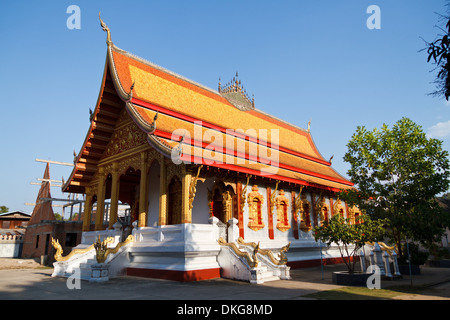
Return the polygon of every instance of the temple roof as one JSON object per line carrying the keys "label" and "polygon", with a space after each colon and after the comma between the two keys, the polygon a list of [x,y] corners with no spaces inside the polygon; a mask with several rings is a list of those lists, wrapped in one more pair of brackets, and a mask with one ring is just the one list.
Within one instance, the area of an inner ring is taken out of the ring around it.
{"label": "temple roof", "polygon": [[[108,50],[101,90],[95,110],[91,116],[91,126],[82,149],[74,161],[75,167],[69,180],[63,187],[63,191],[82,192],[92,174],[114,130],[114,124],[124,106],[139,128],[146,133],[148,143],[167,157],[173,155],[174,147],[182,150],[181,159],[193,163],[201,163],[249,174],[267,176],[274,179],[336,190],[354,185],[331,168],[331,163],[323,158],[314,143],[310,131],[295,126],[257,109],[254,102],[242,87],[236,76],[231,82],[222,87],[220,83],[218,90],[211,89],[116,47],[112,42],[109,30],[101,20],[103,29],[108,33],[107,41]],[[271,152],[278,152],[277,162],[270,158]],[[268,146],[268,152],[261,154],[260,150],[265,150]],[[274,165],[278,169],[271,175]],[[243,148],[232,147],[240,144]]]}
{"label": "temple roof", "polygon": [[0,213],[0,220],[29,220],[31,216],[32,215],[21,211],[16,211],[12,212]]}

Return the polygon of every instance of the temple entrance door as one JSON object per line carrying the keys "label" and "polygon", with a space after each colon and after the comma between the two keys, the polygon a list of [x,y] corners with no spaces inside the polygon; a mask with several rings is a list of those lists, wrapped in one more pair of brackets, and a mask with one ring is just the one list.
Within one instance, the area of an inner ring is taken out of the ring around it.
{"label": "temple entrance door", "polygon": [[214,193],[213,202],[213,216],[220,220],[218,221],[217,225],[219,229],[219,238],[223,238],[226,242],[227,240],[227,223],[224,211],[223,201],[222,195],[219,189],[217,188],[216,188]]}
{"label": "temple entrance door", "polygon": [[119,200],[121,204],[129,205],[129,210],[125,210],[124,212],[118,212],[118,220],[122,223],[124,231],[128,227],[131,231],[131,225],[129,225],[138,219],[139,198],[140,176],[140,170],[135,170],[134,168],[130,167],[125,173],[120,176],[119,181],[120,188],[119,191]]}
{"label": "temple entrance door", "polygon": [[219,189],[215,189],[213,201],[213,215],[217,218],[223,223],[226,223],[227,221],[225,219],[224,209],[222,200],[222,195]]}

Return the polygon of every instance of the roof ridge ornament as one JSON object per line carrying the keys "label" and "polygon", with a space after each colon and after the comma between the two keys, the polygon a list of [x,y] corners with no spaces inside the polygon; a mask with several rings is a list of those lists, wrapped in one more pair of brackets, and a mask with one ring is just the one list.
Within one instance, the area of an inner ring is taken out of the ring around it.
{"label": "roof ridge ornament", "polygon": [[100,24],[103,30],[103,31],[107,32],[107,40],[106,42],[108,46],[111,44],[113,44],[111,40],[111,34],[110,30],[101,18],[101,12],[99,12],[99,16]]}
{"label": "roof ridge ornament", "polygon": [[132,86],[131,84],[130,90],[127,97],[127,101],[131,101],[133,95],[132,91],[133,91],[135,85],[135,81],[133,81]]}
{"label": "roof ridge ornament", "polygon": [[[153,123],[151,124],[150,131],[149,130],[148,134],[154,134],[154,133],[156,130],[156,121],[158,117],[159,111],[157,111],[153,119]],[[183,138],[184,140],[184,135]]]}
{"label": "roof ridge ornament", "polygon": [[179,164],[182,162],[181,158],[183,151],[182,144],[184,140],[186,133],[186,131],[185,131],[179,142],[179,144],[173,148],[171,154],[171,158],[174,164],[178,165]]}
{"label": "roof ridge ornament", "polygon": [[333,154],[328,161],[330,164],[331,164],[334,157],[334,154]]}

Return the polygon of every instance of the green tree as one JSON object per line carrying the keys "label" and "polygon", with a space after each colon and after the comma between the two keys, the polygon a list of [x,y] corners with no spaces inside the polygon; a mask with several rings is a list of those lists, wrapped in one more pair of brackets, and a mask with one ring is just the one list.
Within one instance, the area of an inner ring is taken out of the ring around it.
{"label": "green tree", "polygon": [[343,159],[351,165],[348,175],[355,184],[355,189],[341,192],[341,198],[345,200],[351,205],[356,205],[375,219],[388,219],[388,229],[390,238],[396,243],[399,250],[399,256],[403,255],[400,244],[406,238],[428,244],[438,239],[450,224],[449,218],[438,205],[435,199],[436,195],[447,191],[449,186],[449,167],[448,152],[442,149],[442,142],[436,139],[428,139],[420,126],[407,118],[402,118],[390,130],[386,124],[379,130],[368,131],[365,127],[359,126],[347,145],[348,149]]}
{"label": "green tree", "polygon": [[363,245],[369,242],[377,241],[383,236],[385,231],[383,227],[386,222],[385,220],[372,220],[368,215],[358,217],[357,223],[351,223],[350,220],[346,219],[339,214],[335,214],[329,221],[325,221],[319,226],[313,229],[315,240],[319,240],[326,244],[329,248],[334,242],[338,247],[342,258],[347,267],[349,273],[353,273],[355,269],[356,257]]}
{"label": "green tree", "polygon": [[9,212],[9,208],[5,206],[0,206],[0,213],[5,213]]}

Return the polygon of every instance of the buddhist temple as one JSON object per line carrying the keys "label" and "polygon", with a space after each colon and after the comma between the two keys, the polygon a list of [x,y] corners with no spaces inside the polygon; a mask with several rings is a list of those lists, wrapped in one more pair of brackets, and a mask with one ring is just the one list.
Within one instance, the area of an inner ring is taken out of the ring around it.
{"label": "buddhist temple", "polygon": [[[107,52],[101,87],[97,102],[90,116],[90,126],[80,151],[76,154],[73,171],[63,186],[64,192],[85,194],[86,200],[83,219],[83,239],[77,249],[86,254],[97,238],[113,237],[115,245],[127,239],[120,258],[105,261],[120,261],[119,274],[165,278],[186,281],[200,280],[226,276],[248,280],[253,276],[239,275],[264,264],[264,251],[277,264],[293,268],[320,264],[320,259],[339,259],[339,251],[323,250],[311,235],[312,228],[335,213],[351,217],[357,213],[335,196],[338,190],[352,188],[353,184],[334,170],[329,160],[324,159],[314,143],[309,126],[304,129],[288,123],[258,109],[254,98],[246,92],[237,73],[227,84],[219,82],[217,90],[202,85],[119,48],[113,44],[109,27],[100,19],[101,25],[107,36]],[[129,204],[128,217],[121,217],[118,213],[118,205]],[[68,259],[55,275],[68,275]],[[105,210],[107,200],[110,208]]]}

